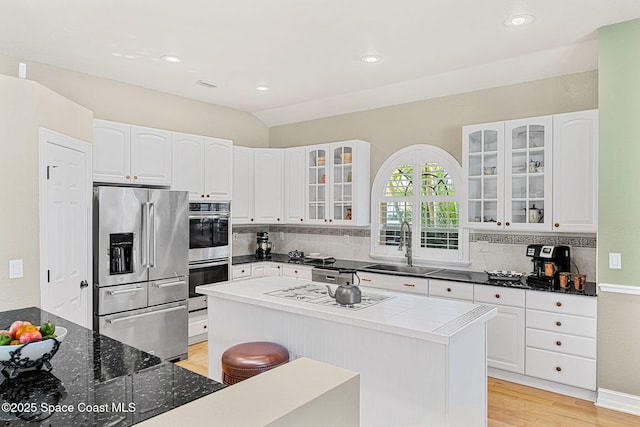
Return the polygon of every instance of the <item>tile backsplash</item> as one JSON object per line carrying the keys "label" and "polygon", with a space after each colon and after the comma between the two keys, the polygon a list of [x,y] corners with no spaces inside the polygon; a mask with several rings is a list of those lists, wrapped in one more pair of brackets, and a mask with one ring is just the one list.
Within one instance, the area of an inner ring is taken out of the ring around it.
{"label": "tile backsplash", "polygon": [[[596,281],[596,252],[597,238],[595,234],[515,233],[501,233],[471,232],[469,237],[470,243],[470,264],[467,269],[481,271],[501,269],[530,273],[532,260],[525,255],[527,244],[566,245],[571,247],[572,271],[586,274],[589,281]],[[316,252],[342,259],[379,262],[370,258],[370,227],[320,227],[289,225],[274,225],[266,226],[251,225],[233,227],[232,247],[234,256],[251,254],[255,252],[256,232],[267,231],[275,253],[286,253],[296,249],[307,253]]]}

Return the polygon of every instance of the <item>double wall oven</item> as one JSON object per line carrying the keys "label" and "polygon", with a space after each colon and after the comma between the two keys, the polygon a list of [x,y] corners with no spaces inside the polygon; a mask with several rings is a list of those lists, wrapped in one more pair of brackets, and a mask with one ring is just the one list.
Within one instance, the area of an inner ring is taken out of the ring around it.
{"label": "double wall oven", "polygon": [[207,309],[207,297],[194,292],[197,286],[228,281],[230,266],[230,202],[190,202],[189,208],[189,311],[194,312]]}

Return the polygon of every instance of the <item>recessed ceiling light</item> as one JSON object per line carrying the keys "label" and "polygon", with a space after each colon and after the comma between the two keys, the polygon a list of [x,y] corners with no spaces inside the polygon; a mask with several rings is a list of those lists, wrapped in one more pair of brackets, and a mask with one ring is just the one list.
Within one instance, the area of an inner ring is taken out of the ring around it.
{"label": "recessed ceiling light", "polygon": [[264,92],[265,91],[269,91],[271,88],[268,86],[264,85],[260,85],[256,87],[256,90]]}
{"label": "recessed ceiling light", "polygon": [[533,15],[526,14],[518,14],[508,18],[504,21],[504,25],[508,27],[519,27],[530,24],[534,19]]}
{"label": "recessed ceiling light", "polygon": [[213,82],[206,80],[197,80],[196,83],[203,86],[210,88],[217,88],[217,85]]}
{"label": "recessed ceiling light", "polygon": [[164,55],[160,58],[167,62],[174,63],[178,63],[182,61],[182,59],[176,56],[170,55]]}
{"label": "recessed ceiling light", "polygon": [[376,63],[382,60],[382,57],[378,55],[366,55],[362,57],[361,56],[361,61],[367,63]]}

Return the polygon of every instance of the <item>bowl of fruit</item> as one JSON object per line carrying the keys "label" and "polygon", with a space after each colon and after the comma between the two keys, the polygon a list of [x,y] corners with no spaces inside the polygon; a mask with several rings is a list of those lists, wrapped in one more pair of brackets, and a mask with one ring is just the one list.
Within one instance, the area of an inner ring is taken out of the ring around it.
{"label": "bowl of fruit", "polygon": [[15,321],[7,330],[0,330],[0,364],[5,372],[11,377],[15,377],[21,370],[39,369],[44,368],[50,371],[51,367],[49,362],[56,353],[67,332],[66,328],[57,327],[50,322],[46,322],[41,325],[34,325],[27,321]]}

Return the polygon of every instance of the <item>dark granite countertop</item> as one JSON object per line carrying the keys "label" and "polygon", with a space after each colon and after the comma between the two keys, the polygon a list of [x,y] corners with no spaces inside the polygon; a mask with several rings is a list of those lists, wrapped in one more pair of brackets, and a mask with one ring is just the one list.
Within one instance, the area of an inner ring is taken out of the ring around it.
{"label": "dark granite countertop", "polygon": [[[584,292],[578,292],[572,286],[565,290],[528,287],[523,277],[521,282],[516,282],[516,286],[508,286],[508,283],[498,284],[489,281],[487,273],[483,272],[467,270],[441,269],[437,271],[426,274],[419,274],[403,273],[391,271],[378,271],[368,270],[368,272],[400,276],[424,277],[428,279],[438,279],[502,287],[510,287],[545,292],[553,292],[589,296],[593,297],[597,296],[596,289],[596,283],[587,281]],[[272,254],[270,259],[257,259],[254,255],[236,256],[232,258],[232,264],[239,264],[270,261],[271,262],[287,263],[308,265],[314,267],[323,267],[306,258],[302,262],[298,261],[291,261],[288,255],[284,254]],[[369,265],[380,263],[375,261],[361,261],[337,259],[325,268],[362,270]]]}
{"label": "dark granite countertop", "polygon": [[25,320],[37,325],[50,321],[69,330],[58,351],[51,360],[52,371],[24,371],[11,380],[0,375],[0,402],[3,406],[0,416],[0,426],[129,426],[220,390],[224,385],[154,356],[70,322],[34,307],[0,312],[0,328],[8,328],[15,320]]}

